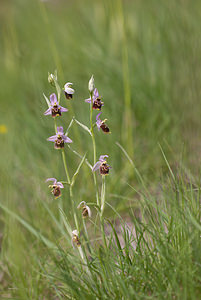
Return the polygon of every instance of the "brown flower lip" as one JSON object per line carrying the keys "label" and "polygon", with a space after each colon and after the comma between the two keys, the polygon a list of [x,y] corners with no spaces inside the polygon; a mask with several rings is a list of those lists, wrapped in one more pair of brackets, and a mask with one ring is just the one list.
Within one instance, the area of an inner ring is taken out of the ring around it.
{"label": "brown flower lip", "polygon": [[56,149],[60,149],[64,148],[64,141],[61,136],[58,136],[57,140],[55,141],[54,148]]}
{"label": "brown flower lip", "polygon": [[108,175],[109,173],[109,169],[110,169],[108,164],[105,162],[103,162],[100,166],[99,171],[100,169],[100,174],[103,175]]}
{"label": "brown flower lip", "polygon": [[71,94],[66,93],[68,92],[64,92],[66,99],[70,100],[71,99],[73,98],[73,95]]}
{"label": "brown flower lip", "polygon": [[61,110],[58,106],[58,105],[55,104],[52,108],[52,117],[61,116]]}
{"label": "brown flower lip", "polygon": [[103,104],[103,102],[102,102],[100,97],[96,98],[93,102],[93,109],[97,110],[101,110],[101,108]]}
{"label": "brown flower lip", "polygon": [[56,135],[52,136],[47,139],[49,141],[54,142],[54,145],[55,149],[60,149],[64,148],[64,143],[72,143],[72,140],[64,134],[63,129],[62,125],[61,127],[60,125],[58,128],[57,126],[57,130]]}

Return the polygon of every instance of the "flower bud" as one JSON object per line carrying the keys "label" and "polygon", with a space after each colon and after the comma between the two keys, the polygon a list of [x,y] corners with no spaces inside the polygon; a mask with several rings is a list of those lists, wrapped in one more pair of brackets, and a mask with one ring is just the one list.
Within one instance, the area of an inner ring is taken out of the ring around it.
{"label": "flower bud", "polygon": [[49,74],[48,77],[48,81],[51,85],[55,86],[54,81],[54,75],[53,74]]}
{"label": "flower bud", "polygon": [[91,94],[94,90],[95,89],[94,76],[92,75],[89,81],[88,86],[89,91]]}

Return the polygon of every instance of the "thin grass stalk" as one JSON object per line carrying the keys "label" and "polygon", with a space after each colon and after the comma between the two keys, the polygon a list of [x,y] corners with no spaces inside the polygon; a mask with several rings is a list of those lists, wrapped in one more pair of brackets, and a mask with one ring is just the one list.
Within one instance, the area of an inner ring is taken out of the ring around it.
{"label": "thin grass stalk", "polygon": [[118,11],[118,21],[120,20],[122,35],[122,64],[124,91],[124,99],[125,103],[124,120],[123,132],[122,136],[131,156],[133,157],[134,153],[133,142],[133,124],[134,114],[132,110],[131,103],[131,95],[130,78],[129,69],[128,50],[128,46],[126,32],[125,24],[125,20],[123,6],[123,1],[119,0],[117,4],[115,0],[115,6],[117,7]]}

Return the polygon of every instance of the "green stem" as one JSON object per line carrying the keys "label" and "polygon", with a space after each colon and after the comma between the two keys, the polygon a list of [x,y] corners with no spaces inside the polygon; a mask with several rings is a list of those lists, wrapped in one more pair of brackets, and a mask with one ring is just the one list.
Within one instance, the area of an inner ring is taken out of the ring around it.
{"label": "green stem", "polygon": [[68,170],[67,165],[65,154],[64,149],[62,149],[62,157],[65,171],[67,180],[67,183],[70,184],[70,178]]}
{"label": "green stem", "polygon": [[102,182],[101,195],[101,215],[103,215],[105,204],[105,177],[103,174],[102,178]]}
{"label": "green stem", "polygon": [[56,118],[55,116],[54,121],[55,132],[57,135],[57,129]]}
{"label": "green stem", "polygon": [[[94,165],[96,162],[96,145],[94,132],[93,119],[93,91],[90,95],[91,99],[90,112],[90,124],[91,128],[90,128],[92,136],[93,150]],[[99,196],[98,189],[97,180],[95,172],[93,172],[94,183],[96,191],[96,193],[97,205],[100,206]]]}
{"label": "green stem", "polygon": [[65,154],[64,149],[62,149],[62,155],[64,167],[66,175],[67,181],[67,182],[70,186],[69,193],[70,191],[70,198],[72,207],[73,215],[76,227],[78,230],[79,233],[79,224],[78,222],[76,213],[75,208],[75,204],[73,198],[73,193],[72,189],[71,182],[68,170]]}
{"label": "green stem", "polygon": [[70,184],[70,198],[72,207],[73,215],[75,223],[75,225],[79,233],[80,233],[79,225],[76,213],[76,209],[74,200],[73,199],[73,194],[72,187]]}
{"label": "green stem", "polygon": [[105,204],[105,177],[103,174],[102,178],[102,182],[101,195],[101,208],[100,217],[101,227],[102,235],[105,246],[106,247],[107,247],[106,238],[104,228],[104,220],[103,215]]}
{"label": "green stem", "polygon": [[102,215],[100,219],[101,224],[101,228],[102,236],[105,247],[106,248],[107,248],[107,244],[106,239],[104,228],[104,219]]}

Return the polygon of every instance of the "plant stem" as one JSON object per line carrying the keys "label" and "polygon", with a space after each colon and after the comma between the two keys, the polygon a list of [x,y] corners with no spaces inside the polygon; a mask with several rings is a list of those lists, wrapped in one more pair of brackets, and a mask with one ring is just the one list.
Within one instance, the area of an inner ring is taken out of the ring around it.
{"label": "plant stem", "polygon": [[102,178],[102,182],[101,195],[101,208],[100,217],[101,227],[102,235],[105,246],[106,247],[107,247],[106,238],[104,228],[104,220],[103,215],[105,204],[105,177],[103,174]]}
{"label": "plant stem", "polygon": [[[91,99],[90,112],[90,124],[91,128],[90,128],[92,136],[93,150],[94,165],[96,162],[96,145],[94,132],[93,121],[93,91],[90,95]],[[96,193],[97,205],[100,206],[99,196],[98,189],[97,180],[95,172],[93,172],[94,183],[96,191]]]}
{"label": "plant stem", "polygon": [[75,204],[73,198],[73,193],[72,189],[71,182],[68,170],[65,154],[64,149],[62,149],[62,155],[64,167],[66,175],[67,181],[70,186],[69,193],[70,191],[70,197],[73,213],[73,215],[76,227],[78,230],[79,232],[79,226],[76,213],[75,210]]}
{"label": "plant stem", "polygon": [[67,165],[65,154],[64,149],[62,149],[62,157],[65,171],[67,180],[67,183],[70,184],[70,178],[68,170]]}
{"label": "plant stem", "polygon": [[103,174],[102,178],[102,182],[101,195],[101,217],[103,215],[105,204],[105,177]]}

